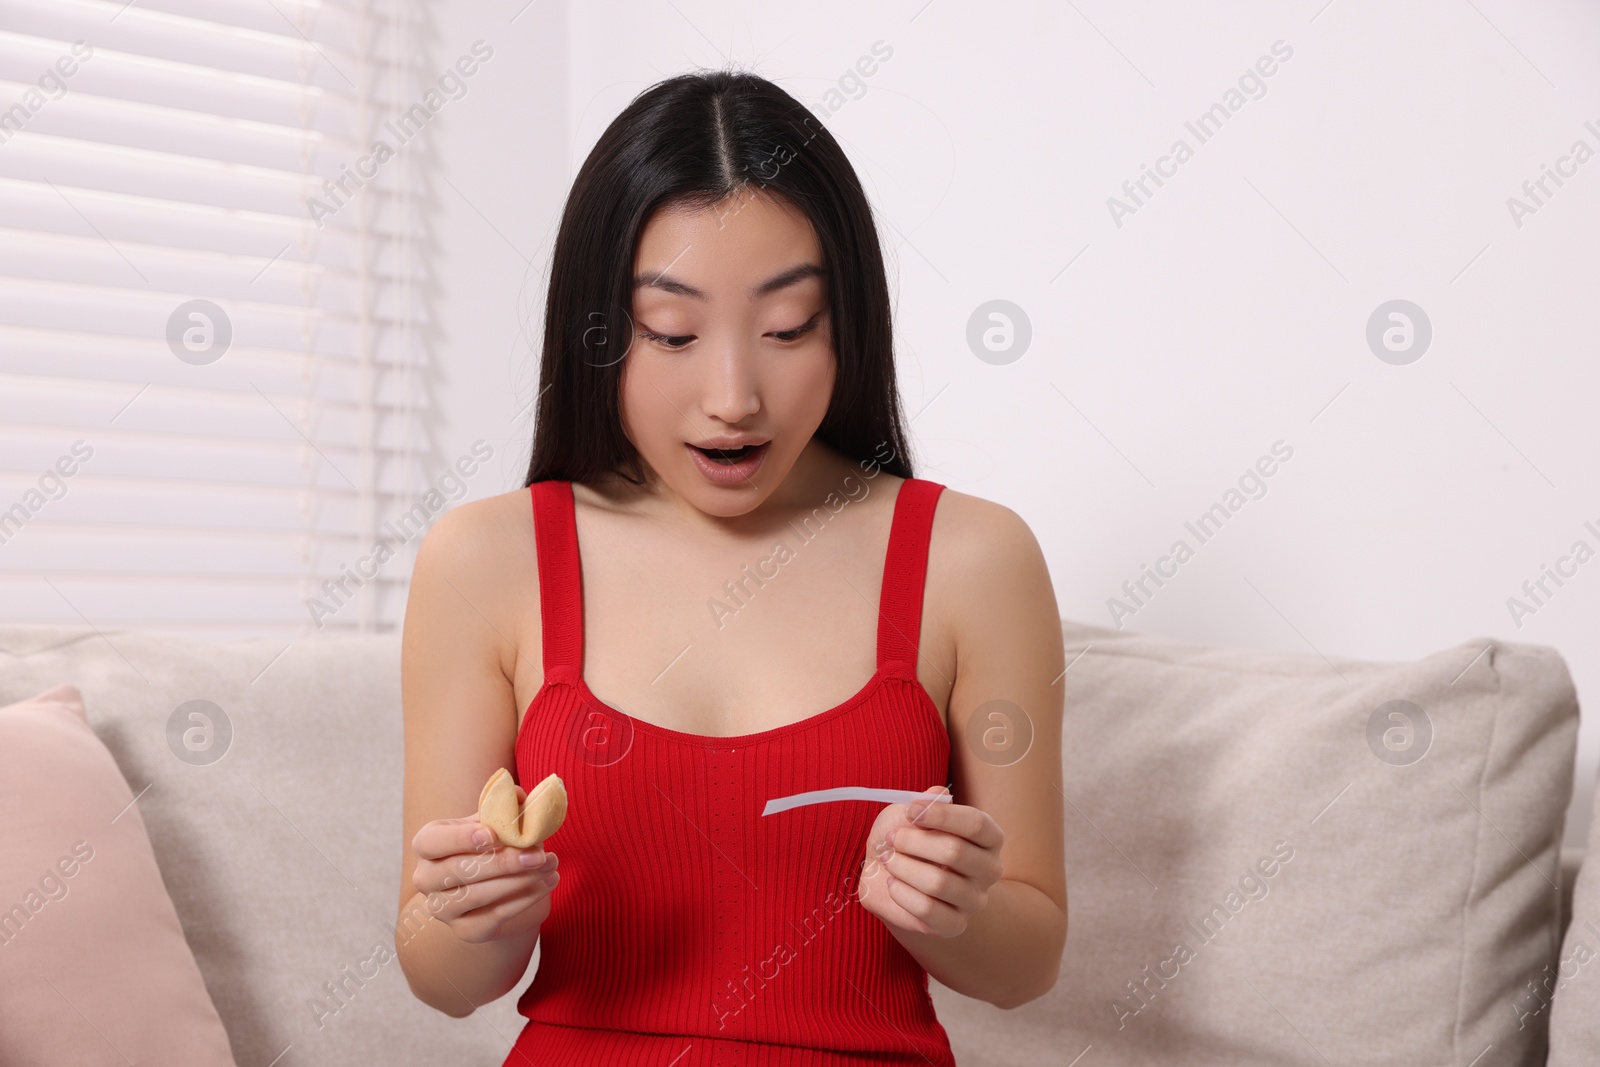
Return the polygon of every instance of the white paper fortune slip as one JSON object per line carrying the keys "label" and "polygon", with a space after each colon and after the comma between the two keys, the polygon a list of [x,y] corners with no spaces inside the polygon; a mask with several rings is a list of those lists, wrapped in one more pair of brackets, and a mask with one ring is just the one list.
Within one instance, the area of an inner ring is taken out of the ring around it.
{"label": "white paper fortune slip", "polygon": [[886,803],[908,803],[917,799],[930,799],[936,802],[952,803],[951,793],[931,794],[917,791],[862,787],[838,787],[801,793],[769,800],[762,812],[763,816],[806,805],[848,800],[865,800]]}

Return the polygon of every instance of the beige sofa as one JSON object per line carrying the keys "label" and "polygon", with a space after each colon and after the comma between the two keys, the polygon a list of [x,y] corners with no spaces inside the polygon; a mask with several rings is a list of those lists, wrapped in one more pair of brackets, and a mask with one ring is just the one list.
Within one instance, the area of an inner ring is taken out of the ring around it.
{"label": "beige sofa", "polygon": [[[1586,872],[1572,896],[1579,855],[1560,853],[1579,713],[1568,671],[1554,650],[1478,638],[1409,663],[1367,663],[1316,654],[1212,647],[1065,621],[1068,661],[1063,780],[1071,927],[1060,981],[1048,996],[1008,1013],[933,985],[934,1000],[963,1067],[1036,1065],[1553,1064],[1600,1063],[1600,966],[1584,966],[1600,932],[1600,873]],[[149,838],[193,956],[240,1067],[392,1063],[500,1064],[520,1027],[513,995],[457,1020],[415,1002],[391,953],[399,858],[402,736],[395,635],[210,645],[135,633],[0,626],[0,706],[67,681],[81,689],[91,728],[111,753]],[[172,724],[189,701],[209,701],[226,723],[221,753],[181,756]],[[70,920],[26,933],[61,939],[60,966],[106,966],[71,940]],[[90,1035],[94,1006],[63,1004],[43,1025]],[[0,1032],[7,993],[34,978],[10,968],[0,947]],[[1002,764],[1028,758],[1011,733],[979,757]],[[0,752],[0,771],[31,758],[15,746]],[[0,872],[1,907],[21,891]],[[124,1063],[105,1049],[77,1063]]]}

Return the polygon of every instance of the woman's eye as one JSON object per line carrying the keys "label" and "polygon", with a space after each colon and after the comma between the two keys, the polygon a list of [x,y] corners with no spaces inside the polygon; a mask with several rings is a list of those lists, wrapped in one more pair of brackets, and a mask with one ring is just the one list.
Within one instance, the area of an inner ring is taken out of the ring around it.
{"label": "woman's eye", "polygon": [[[638,329],[640,336],[673,350],[682,349],[695,339],[694,335],[660,335],[639,325]],[[784,343],[792,343],[817,327],[818,322],[814,320],[801,326],[788,330],[774,332],[771,336]]]}
{"label": "woman's eye", "polygon": [[792,342],[812,330],[819,324],[815,320],[802,326],[790,330],[780,331],[772,335],[782,342]]}
{"label": "woman's eye", "polygon": [[668,348],[673,349],[683,348],[693,339],[693,335],[660,335],[641,327],[640,331],[641,335]]}

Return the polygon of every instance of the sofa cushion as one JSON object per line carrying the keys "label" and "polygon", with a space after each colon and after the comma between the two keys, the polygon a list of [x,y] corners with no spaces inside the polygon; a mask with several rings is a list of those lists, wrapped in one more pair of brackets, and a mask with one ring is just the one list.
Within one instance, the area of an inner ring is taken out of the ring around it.
{"label": "sofa cushion", "polygon": [[0,1062],[13,1067],[91,1066],[157,1062],[182,1067],[233,1067],[229,1043],[165,887],[135,797],[108,750],[89,727],[80,693],[67,684],[0,710],[0,864]]}
{"label": "sofa cushion", "polygon": [[1367,662],[1306,652],[1223,647],[1067,622],[1063,770],[1070,928],[1060,979],[1049,995],[1006,1013],[934,985],[935,1001],[963,1067],[1065,1065],[1093,1046],[1081,1065],[1274,1065],[1473,1063],[1492,1044],[1494,1064],[1542,1064],[1546,1015],[1520,1023],[1512,1009],[1524,980],[1555,960],[1559,939],[1559,851],[1570,792],[1578,717],[1574,685],[1553,649],[1478,638],[1406,663]]}
{"label": "sofa cushion", "polygon": [[279,1063],[500,1063],[523,1023],[509,995],[461,1020],[441,1014],[414,998],[394,954],[402,840],[403,728],[399,696],[399,637],[393,634],[306,639],[199,642],[145,633],[0,626],[0,701],[15,700],[66,679],[83,691],[92,725],[131,782],[146,790],[138,803],[166,884],[239,1063],[264,1067],[294,1047]]}
{"label": "sofa cushion", "polygon": [[[1549,1015],[1549,1067],[1592,1067],[1600,1053],[1600,970],[1600,861],[1581,864],[1572,896],[1570,915],[1559,960],[1539,973],[1524,975],[1526,981],[1516,1004],[1519,1015],[1526,1018]],[[1596,792],[1592,811],[1586,857],[1600,855],[1600,791]]]}

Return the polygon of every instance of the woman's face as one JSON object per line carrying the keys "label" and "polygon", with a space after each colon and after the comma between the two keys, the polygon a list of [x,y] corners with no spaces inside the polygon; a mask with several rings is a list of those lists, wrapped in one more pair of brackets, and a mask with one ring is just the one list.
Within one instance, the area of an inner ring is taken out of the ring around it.
{"label": "woman's face", "polygon": [[[620,374],[623,431],[666,487],[703,512],[717,516],[745,515],[767,499],[791,471],[827,412],[836,372],[821,251],[808,219],[779,199],[756,192],[743,192],[714,207],[693,210],[669,206],[654,214],[643,230],[634,267],[633,316],[634,338]],[[696,447],[755,445],[737,462],[727,466]]]}

